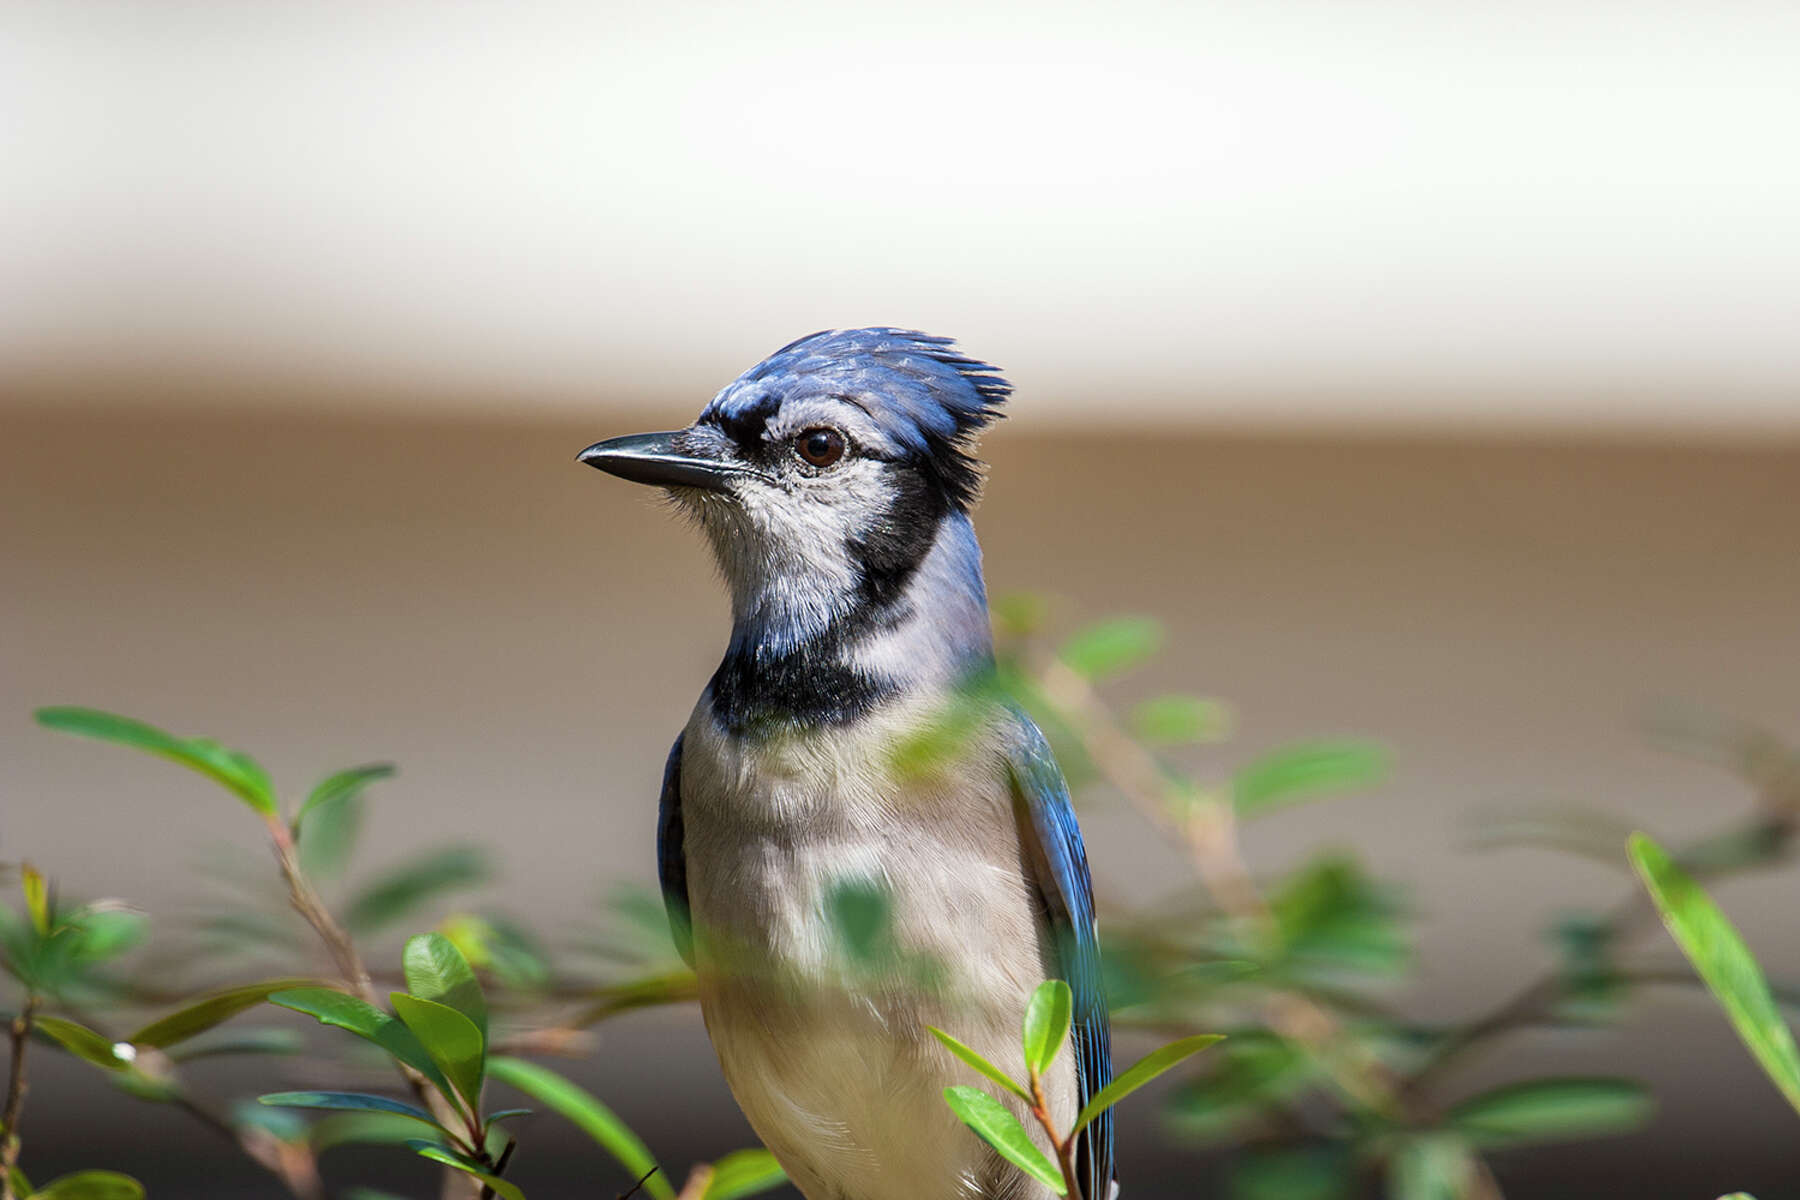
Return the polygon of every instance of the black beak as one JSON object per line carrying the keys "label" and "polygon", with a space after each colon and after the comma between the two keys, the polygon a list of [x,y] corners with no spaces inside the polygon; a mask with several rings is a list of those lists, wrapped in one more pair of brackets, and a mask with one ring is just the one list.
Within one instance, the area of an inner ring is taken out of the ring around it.
{"label": "black beak", "polygon": [[596,443],[579,454],[578,461],[629,481],[665,487],[681,486],[725,492],[733,476],[751,473],[736,464],[692,456],[675,448],[676,432],[658,432],[620,437]]}

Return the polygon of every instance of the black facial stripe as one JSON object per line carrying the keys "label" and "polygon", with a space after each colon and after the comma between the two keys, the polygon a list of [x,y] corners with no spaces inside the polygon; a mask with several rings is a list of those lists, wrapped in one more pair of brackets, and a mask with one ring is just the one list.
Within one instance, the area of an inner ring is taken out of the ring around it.
{"label": "black facial stripe", "polygon": [[908,465],[897,465],[887,473],[897,489],[886,510],[865,534],[849,543],[850,552],[860,571],[860,606],[878,613],[899,602],[907,584],[934,544],[942,520],[950,510],[950,501],[942,488],[924,471]]}

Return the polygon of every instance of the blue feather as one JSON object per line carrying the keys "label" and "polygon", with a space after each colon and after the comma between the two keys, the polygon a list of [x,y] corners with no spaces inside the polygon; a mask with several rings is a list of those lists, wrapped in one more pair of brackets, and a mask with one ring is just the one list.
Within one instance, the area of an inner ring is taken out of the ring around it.
{"label": "blue feather", "polygon": [[979,481],[979,466],[971,455],[970,439],[997,416],[1012,387],[993,366],[958,353],[951,339],[890,327],[821,331],[785,346],[726,386],[703,411],[699,421],[729,424],[748,420],[784,403],[822,397],[846,400],[859,406],[875,421],[887,443],[879,448],[886,455],[929,458],[939,466],[954,499],[963,508],[973,500]]}
{"label": "blue feather", "polygon": [[677,737],[667,758],[659,803],[657,842],[659,865],[659,880],[671,929],[671,936],[681,957],[691,967],[695,966],[684,841],[685,835],[680,796],[680,779],[683,736]]}
{"label": "blue feather", "polygon": [[[1063,976],[1073,992],[1072,1042],[1075,1055],[1079,1103],[1082,1107],[1111,1080],[1109,1020],[1103,984],[1091,879],[1082,838],[1065,781],[1044,736],[1028,716],[1015,710],[1018,737],[1010,758],[1015,800],[1020,809],[1020,826],[1039,889],[1045,901]],[[1076,1167],[1082,1178],[1086,1200],[1106,1200],[1113,1175],[1113,1123],[1110,1111],[1096,1118],[1078,1137]]]}

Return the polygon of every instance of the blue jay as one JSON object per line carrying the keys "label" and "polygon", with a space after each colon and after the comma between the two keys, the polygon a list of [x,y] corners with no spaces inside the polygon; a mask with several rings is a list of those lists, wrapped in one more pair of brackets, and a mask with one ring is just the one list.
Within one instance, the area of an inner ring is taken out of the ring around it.
{"label": "blue jay", "polygon": [[[1066,979],[1074,993],[1073,1042],[1045,1083],[1059,1129],[1110,1079],[1108,1019],[1101,984],[1089,869],[1065,782],[1039,729],[1007,703],[957,705],[994,661],[979,548],[969,515],[981,478],[971,443],[1012,390],[993,367],[961,355],[949,339],[886,327],[815,333],[783,348],[720,391],[688,429],[603,440],[579,460],[623,479],[661,487],[705,532],[730,591],[733,627],[725,654],[666,761],[659,816],[660,880],[680,949],[698,975],[702,1013],[729,1086],[753,1127],[809,1200],[1032,1200],[1049,1195],[960,1125],[941,1099],[944,1086],[981,1082],[928,1034],[937,1025],[1022,1078],[1018,1025],[1031,992],[1046,978]],[[898,964],[932,963],[934,970],[847,971],[832,907],[846,885],[880,888]],[[1108,1200],[1113,1178],[1111,1117],[1103,1116],[1080,1134],[1077,1157],[1085,1200]],[[961,746],[939,769],[908,769],[894,749],[954,712]],[[1003,1096],[1036,1137],[1023,1105]]]}

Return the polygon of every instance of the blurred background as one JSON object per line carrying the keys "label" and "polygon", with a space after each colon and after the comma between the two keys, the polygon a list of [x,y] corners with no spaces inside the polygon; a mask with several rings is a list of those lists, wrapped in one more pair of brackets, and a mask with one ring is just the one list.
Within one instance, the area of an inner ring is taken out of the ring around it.
{"label": "blurred background", "polygon": [[[1217,775],[1291,738],[1352,735],[1386,745],[1395,766],[1379,787],[1278,813],[1244,832],[1252,868],[1273,874],[1336,846],[1399,885],[1419,922],[1416,958],[1384,1000],[1413,1021],[1464,1021],[1545,968],[1559,915],[1610,906],[1632,886],[1617,869],[1533,850],[1471,850],[1469,823],[1491,810],[1595,808],[1678,841],[1743,809],[1741,784],[1651,745],[1641,718],[1670,701],[1796,734],[1800,483],[1800,166],[1789,149],[1800,108],[1800,12],[1789,5],[1441,4],[787,5],[239,5],[208,3],[8,5],[0,21],[0,680],[0,858],[30,857],[81,896],[119,896],[174,920],[215,842],[261,862],[255,830],[195,779],[36,729],[33,705],[90,703],[254,750],[291,794],[328,769],[377,758],[401,764],[370,809],[365,862],[452,840],[494,848],[490,901],[541,927],[599,919],[619,884],[652,885],[654,802],[664,754],[724,646],[726,608],[699,540],[648,496],[571,461],[593,439],[683,424],[738,371],[814,329],[886,323],[954,335],[1019,388],[985,448],[993,468],[979,520],[992,591],[1047,594],[1059,629],[1121,611],[1157,616],[1167,648],[1114,692],[1119,703],[1176,689],[1225,698],[1235,733],[1187,760]],[[1653,1085],[1659,1108],[1640,1133],[1495,1157],[1508,1196],[1696,1197],[1800,1190],[1792,1117],[1700,991],[1641,991],[1604,1030],[1524,1032],[1468,1068],[1451,1095],[1543,1072],[1630,1074]],[[165,1196],[280,1196],[279,1188],[173,1113],[143,1108],[46,1055],[32,1100],[27,1161],[129,1169]],[[747,1143],[693,1009],[678,1006],[604,1025],[593,1054],[570,1067],[678,1165]],[[1106,893],[1144,903],[1189,877],[1184,857],[1099,787],[1084,823]],[[1211,1195],[1228,1149],[1185,1144],[1148,1104],[1121,1112],[1125,1196]],[[1729,882],[1717,894],[1774,973],[1800,974],[1792,921],[1800,880],[1779,870]],[[576,1134],[545,1127],[531,1169],[614,1194]]]}

